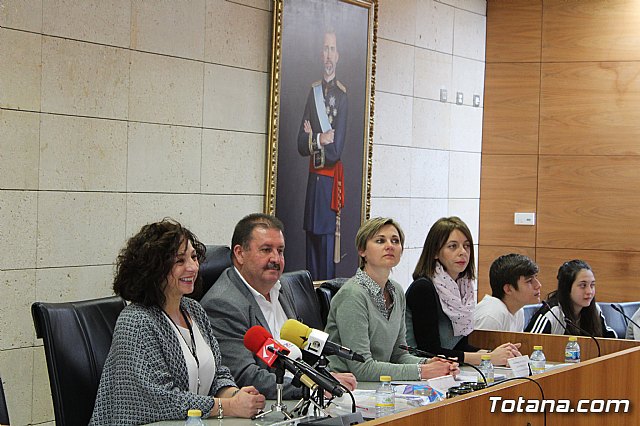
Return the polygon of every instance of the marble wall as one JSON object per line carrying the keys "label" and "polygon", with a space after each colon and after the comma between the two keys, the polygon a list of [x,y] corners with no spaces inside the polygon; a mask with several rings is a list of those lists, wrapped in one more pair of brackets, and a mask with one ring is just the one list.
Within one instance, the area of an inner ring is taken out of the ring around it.
{"label": "marble wall", "polygon": [[[272,3],[267,0],[0,0],[0,236],[5,250],[0,259],[0,369],[13,425],[53,424],[53,413],[42,343],[35,336],[29,308],[34,301],[68,301],[111,295],[112,263],[123,242],[143,224],[167,216],[177,218],[208,243],[228,243],[235,222],[246,213],[263,210]],[[482,0],[380,0],[374,155],[371,214],[395,216],[408,233],[406,256],[393,275],[406,286],[428,227],[440,216],[455,214],[465,218],[477,238],[482,109],[471,106],[473,94],[483,94],[486,1]],[[439,102],[440,88],[448,89],[448,102]],[[464,105],[455,105],[456,91],[464,92]]]}
{"label": "marble wall", "polygon": [[[372,216],[394,216],[403,227],[406,235],[405,254],[392,276],[406,288],[412,282],[411,275],[416,264],[429,228],[439,217],[455,215],[460,217],[470,226],[476,245],[478,237],[481,151],[485,56],[486,2],[469,0],[430,1],[426,0],[386,1],[381,0],[379,10],[378,57],[372,187]],[[440,102],[440,89],[447,89],[447,102]],[[463,104],[456,104],[456,92],[463,92]],[[473,95],[479,95],[480,103],[478,107],[473,106]]]}

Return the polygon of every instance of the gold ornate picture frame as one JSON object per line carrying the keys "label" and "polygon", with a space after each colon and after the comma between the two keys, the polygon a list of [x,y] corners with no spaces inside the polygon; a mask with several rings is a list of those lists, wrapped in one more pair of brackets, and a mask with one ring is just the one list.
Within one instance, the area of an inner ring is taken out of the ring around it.
{"label": "gold ornate picture frame", "polygon": [[286,270],[308,269],[315,280],[352,276],[358,264],[358,258],[354,243],[356,233],[361,223],[369,217],[374,115],[375,69],[377,26],[377,0],[274,0],[269,123],[266,182],[265,212],[275,215],[284,222],[286,238]]}

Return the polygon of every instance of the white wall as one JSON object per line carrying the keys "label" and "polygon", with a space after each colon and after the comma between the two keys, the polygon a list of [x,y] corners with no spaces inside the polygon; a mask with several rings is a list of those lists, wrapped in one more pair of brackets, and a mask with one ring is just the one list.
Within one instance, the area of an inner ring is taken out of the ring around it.
{"label": "white wall", "polygon": [[[0,0],[0,239],[4,249],[0,261],[0,368],[13,425],[54,423],[42,344],[35,336],[29,309],[35,300],[66,301],[111,295],[112,263],[120,247],[142,224],[168,216],[177,218],[207,242],[228,243],[235,222],[245,214],[263,209],[267,119],[269,54],[271,43],[271,2],[267,0],[109,0]],[[477,239],[482,108],[469,107],[473,93],[483,94],[485,0],[381,0],[380,8],[372,201],[372,214],[397,217],[408,235],[406,255],[394,276],[405,286],[429,225],[440,216],[458,214],[469,223]],[[465,106],[454,105],[455,91],[463,91]],[[440,86],[448,89],[449,102],[439,103]]]}
{"label": "white wall", "polygon": [[[478,238],[482,124],[484,89],[486,2],[482,0],[381,0],[379,8],[378,61],[376,87],[371,216],[392,216],[403,226],[406,236],[405,253],[393,276],[405,289],[412,282],[411,275],[418,259],[428,230],[437,219],[444,216],[459,216],[469,225],[476,243]],[[447,102],[440,102],[440,88],[447,89]],[[456,105],[456,92],[463,92],[463,105]],[[472,107],[474,93],[480,96],[480,107]]]}

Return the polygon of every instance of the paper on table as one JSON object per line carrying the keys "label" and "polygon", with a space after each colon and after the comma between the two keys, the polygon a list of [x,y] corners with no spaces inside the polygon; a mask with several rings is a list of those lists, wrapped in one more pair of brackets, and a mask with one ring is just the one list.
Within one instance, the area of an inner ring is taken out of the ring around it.
{"label": "paper on table", "polygon": [[518,357],[511,358],[507,360],[507,362],[511,368],[513,372],[514,377],[528,377],[530,373],[529,368],[529,356],[525,354]]}

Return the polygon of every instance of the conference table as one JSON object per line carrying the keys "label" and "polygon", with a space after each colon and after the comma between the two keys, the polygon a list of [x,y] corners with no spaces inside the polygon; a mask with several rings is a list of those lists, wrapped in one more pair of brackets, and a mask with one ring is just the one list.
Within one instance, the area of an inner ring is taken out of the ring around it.
{"label": "conference table", "polygon": [[[582,363],[553,369],[533,377],[537,384],[525,379],[519,379],[496,384],[488,388],[366,422],[367,426],[390,424],[397,426],[420,426],[428,424],[489,426],[499,424],[530,426],[598,426],[633,425],[640,424],[640,411],[636,406],[640,401],[640,342],[621,339],[597,338],[601,351],[601,356],[597,357],[597,349],[593,339],[578,337],[582,352]],[[508,341],[522,343],[522,353],[530,354],[533,345],[542,345],[548,361],[559,363],[563,361],[564,347],[567,341],[567,336],[513,333],[477,330],[470,335],[470,343],[480,347],[491,348]],[[281,413],[273,413],[260,420],[226,418],[222,421],[215,419],[203,421],[208,425],[223,423],[227,426],[265,426],[280,422],[284,419]],[[174,426],[183,425],[185,421],[166,421],[152,424],[159,426]],[[359,388],[375,389],[376,383],[359,383]],[[539,411],[541,400],[547,401],[546,412]],[[290,409],[295,405],[295,401],[286,401]],[[551,405],[554,412],[549,412]]]}

